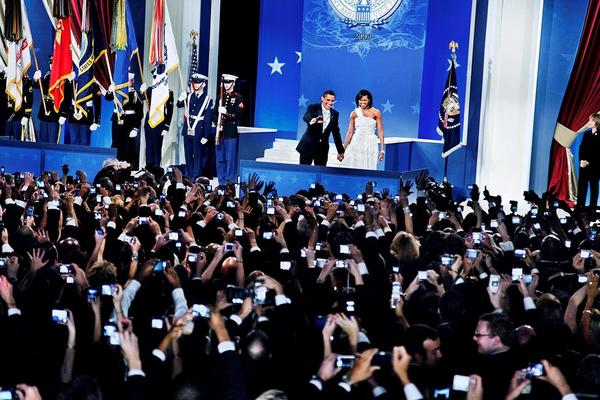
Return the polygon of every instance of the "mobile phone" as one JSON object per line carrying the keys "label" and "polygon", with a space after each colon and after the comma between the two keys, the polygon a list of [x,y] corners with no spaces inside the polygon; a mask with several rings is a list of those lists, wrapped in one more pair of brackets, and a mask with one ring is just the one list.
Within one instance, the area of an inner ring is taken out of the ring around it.
{"label": "mobile phone", "polygon": [[538,214],[538,209],[536,208],[532,208],[531,211],[530,210],[532,216],[537,216]]}
{"label": "mobile phone", "polygon": [[148,224],[148,221],[149,217],[139,217],[139,223],[140,225],[144,225]]}
{"label": "mobile phone", "polygon": [[178,217],[183,218],[185,218],[186,214],[186,211],[184,210],[180,210],[178,213]]}
{"label": "mobile phone", "polygon": [[440,211],[438,215],[438,217],[441,221],[441,219],[446,219],[447,217],[447,212]]}
{"label": "mobile phone", "polygon": [[454,257],[450,254],[445,254],[441,256],[441,264],[446,266],[451,265],[454,261]]}
{"label": "mobile phone", "polygon": [[168,237],[169,240],[177,240],[179,239],[179,235],[178,232],[169,232]]}
{"label": "mobile phone", "polygon": [[349,245],[340,245],[340,254],[351,254]]}
{"label": "mobile phone", "polygon": [[586,250],[582,249],[581,251],[580,249],[580,254],[581,258],[585,259],[590,258],[592,257],[592,253],[591,250]]}
{"label": "mobile phone", "polygon": [[119,192],[120,190],[121,192],[121,186],[120,184],[116,184],[115,186],[115,190]]}
{"label": "mobile phone", "polygon": [[392,266],[392,273],[395,274],[399,274],[400,272],[400,267],[398,266]]}
{"label": "mobile phone", "polygon": [[467,258],[472,259],[477,259],[478,255],[478,250],[474,249],[467,249],[466,254]]}
{"label": "mobile phone", "polygon": [[273,232],[269,232],[271,231],[267,232],[263,232],[262,237],[263,235],[263,239],[268,240],[272,239],[273,237]]}
{"label": "mobile phone", "polygon": [[236,207],[235,203],[231,201],[227,201],[226,203],[226,207],[231,208],[236,208]]}
{"label": "mobile phone", "polygon": [[187,259],[189,263],[194,263],[196,262],[198,257],[197,256],[196,254],[188,254],[188,255]]}
{"label": "mobile phone", "polygon": [[157,272],[164,271],[164,270],[166,267],[166,262],[164,261],[159,261],[155,263],[154,268],[153,270]]}
{"label": "mobile phone", "polygon": [[327,316],[320,315],[316,315],[315,318],[314,324],[317,329],[322,330],[325,325],[327,321]]}
{"label": "mobile phone", "polygon": [[231,285],[228,285],[227,290],[227,302],[234,304],[242,304],[245,298],[252,297],[252,291],[248,289]]}
{"label": "mobile phone", "polygon": [[98,194],[97,196],[96,194],[96,201],[99,205],[102,201],[102,195]]}
{"label": "mobile phone", "polygon": [[96,194],[96,189],[95,187],[91,187],[89,190],[89,194],[94,195]]}
{"label": "mobile phone", "polygon": [[497,293],[499,289],[500,281],[500,276],[498,275],[490,275],[488,286],[489,286],[491,292],[493,293]]}
{"label": "mobile phone", "polygon": [[391,352],[381,351],[377,351],[379,352],[375,353],[372,359],[371,365],[378,366],[382,367],[382,368],[386,367],[390,367],[392,364],[392,354]]}
{"label": "mobile phone", "polygon": [[469,376],[458,375],[454,375],[453,379],[452,388],[453,390],[458,391],[467,392],[469,387],[470,380]]}
{"label": "mobile phone", "polygon": [[349,355],[339,355],[337,356],[336,357],[336,363],[335,361],[336,368],[340,368],[349,369],[353,368],[355,363],[355,356]]}
{"label": "mobile phone", "polygon": [[163,329],[164,323],[163,319],[161,318],[153,318],[151,321],[151,327],[154,329]]}
{"label": "mobile phone", "polygon": [[534,377],[539,377],[543,375],[544,375],[544,368],[543,364],[539,363],[533,363],[528,366],[525,371],[525,377],[526,379],[530,379]]}
{"label": "mobile phone", "polygon": [[587,283],[588,281],[588,277],[585,275],[580,275],[582,274],[578,275],[578,283]]}
{"label": "mobile phone", "polygon": [[264,280],[262,279],[256,279],[254,282],[254,293],[253,300],[254,304],[257,304],[262,305],[266,303],[266,299],[267,293],[268,290],[266,286],[264,286]]}
{"label": "mobile phone", "polygon": [[234,246],[235,247],[233,243],[225,243],[224,247],[224,251],[226,252],[230,252],[234,250]]}
{"label": "mobile phone", "polygon": [[173,172],[173,168],[172,166],[168,166],[166,169],[167,174],[168,173],[172,173]]}
{"label": "mobile phone", "polygon": [[418,279],[421,280],[426,280],[428,279],[428,275],[427,271],[418,271]]}
{"label": "mobile phone", "polygon": [[527,255],[526,250],[522,249],[515,249],[514,252],[514,257],[517,258],[523,259],[527,257]]}
{"label": "mobile phone", "polygon": [[566,248],[571,248],[571,240],[565,240],[564,244]]}
{"label": "mobile phone", "polygon": [[482,236],[480,232],[472,232],[472,238],[474,243],[480,243],[481,241]]}
{"label": "mobile phone", "polygon": [[109,338],[109,342],[111,345],[118,346],[120,345],[120,341],[119,334],[117,327],[113,324],[108,324],[103,326],[103,336]]}
{"label": "mobile phone", "polygon": [[490,227],[493,228],[498,228],[499,225],[498,220],[495,219],[490,221]]}
{"label": "mobile phone", "polygon": [[14,400],[18,399],[18,396],[14,390],[10,389],[5,389],[7,390],[0,390],[0,400]]}
{"label": "mobile phone", "polygon": [[274,207],[267,207],[266,211],[267,215],[273,215],[275,214],[275,210]]}
{"label": "mobile phone", "polygon": [[515,281],[519,280],[522,276],[523,278],[523,269],[521,268],[512,268],[511,274],[512,276],[512,280]]}
{"label": "mobile phone", "polygon": [[347,266],[347,261],[345,260],[336,260],[335,267],[338,268],[346,268]]}
{"label": "mobile phone", "polygon": [[71,269],[71,265],[67,264],[61,264],[59,267],[59,273],[65,275],[65,274],[69,274],[72,272]]}
{"label": "mobile phone", "polygon": [[523,276],[523,280],[528,286],[532,281],[532,277],[534,277],[530,274],[524,274]]}
{"label": "mobile phone", "polygon": [[217,191],[217,195],[221,196],[224,195],[224,190],[222,189],[218,189]]}
{"label": "mobile phone", "polygon": [[363,204],[358,204],[356,207],[357,211],[360,212],[364,212],[365,210],[365,205]]}
{"label": "mobile phone", "polygon": [[2,269],[6,267],[6,258],[0,258],[0,269]]}
{"label": "mobile phone", "polygon": [[434,389],[433,396],[434,399],[449,399],[450,397],[450,388],[445,388],[443,389]]}
{"label": "mobile phone", "polygon": [[97,297],[97,293],[98,293],[97,289],[88,288],[87,291],[87,299],[88,303],[91,303],[95,301]]}
{"label": "mobile phone", "polygon": [[27,217],[33,217],[34,215],[34,208],[33,206],[29,206],[27,209]]}
{"label": "mobile phone", "polygon": [[243,235],[243,230],[241,229],[235,229],[234,233],[235,237],[242,237]]}
{"label": "mobile phone", "polygon": [[111,284],[106,284],[101,286],[101,295],[106,296],[112,296],[115,288],[115,285]]}
{"label": "mobile phone", "polygon": [[355,307],[356,305],[354,301],[350,300],[346,301],[346,311],[347,313],[351,313],[355,312]]}
{"label": "mobile phone", "polygon": [[512,224],[515,225],[519,225],[521,222],[521,218],[518,216],[513,216],[512,219]]}
{"label": "mobile phone", "polygon": [[192,314],[194,318],[201,317],[205,319],[209,319],[210,317],[210,310],[208,306],[207,305],[199,304],[194,304],[192,307]]}
{"label": "mobile phone", "polygon": [[560,224],[567,224],[567,218],[565,217],[561,218],[560,219]]}
{"label": "mobile phone", "polygon": [[540,231],[541,229],[541,225],[539,223],[536,223],[532,224],[532,227],[534,231]]}
{"label": "mobile phone", "polygon": [[291,262],[289,261],[280,261],[280,269],[283,270],[287,271],[291,269]]}
{"label": "mobile phone", "polygon": [[36,184],[38,188],[43,188],[41,189],[45,188],[45,185],[44,181],[40,180],[38,180],[37,179]]}
{"label": "mobile phone", "polygon": [[318,268],[323,268],[327,260],[323,258],[317,258],[315,262],[315,266]]}
{"label": "mobile phone", "polygon": [[94,219],[96,220],[100,220],[102,217],[102,213],[98,211],[95,211],[94,214]]}
{"label": "mobile phone", "polygon": [[98,236],[104,236],[104,231],[101,229],[97,229],[96,232]]}
{"label": "mobile phone", "polygon": [[63,325],[67,323],[68,319],[68,317],[67,310],[61,309],[53,309],[51,314],[52,318],[52,321]]}
{"label": "mobile phone", "polygon": [[301,248],[300,251],[300,257],[302,258],[306,258],[306,250],[305,248]]}
{"label": "mobile phone", "polygon": [[224,218],[224,214],[220,212],[216,215],[216,219],[220,221],[222,221]]}

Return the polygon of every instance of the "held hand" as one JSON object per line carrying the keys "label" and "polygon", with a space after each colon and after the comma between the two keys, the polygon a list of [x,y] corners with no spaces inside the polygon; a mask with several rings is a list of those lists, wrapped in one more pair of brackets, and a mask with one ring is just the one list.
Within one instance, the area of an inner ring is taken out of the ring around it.
{"label": "held hand", "polygon": [[142,94],[146,92],[147,88],[147,85],[144,83],[142,83],[140,87],[140,89],[139,89]]}
{"label": "held hand", "polygon": [[187,93],[186,92],[182,92],[179,97],[178,100],[179,102],[183,102],[186,98],[187,97]]}
{"label": "held hand", "polygon": [[227,111],[226,107],[222,106],[221,106],[219,107],[218,108],[218,113],[222,114],[226,114],[227,112]]}
{"label": "held hand", "polygon": [[380,151],[378,157],[378,162],[382,162],[384,159],[385,153],[384,151]]}
{"label": "held hand", "polygon": [[587,168],[585,167],[589,166],[589,162],[586,160],[580,160],[580,167],[583,168]]}
{"label": "held hand", "polygon": [[94,132],[99,128],[99,124],[94,123],[90,125],[90,131]]}
{"label": "held hand", "polygon": [[59,123],[59,125],[64,125],[65,121],[66,123],[66,118],[62,116],[60,116],[58,121]]}
{"label": "held hand", "polygon": [[21,121],[21,125],[24,126],[26,126],[28,123],[28,118],[26,117],[22,117]]}
{"label": "held hand", "polygon": [[108,89],[109,94],[110,93],[114,93],[115,92],[115,88],[114,84],[111,84]]}
{"label": "held hand", "polygon": [[41,77],[41,72],[40,70],[36,70],[34,73],[33,78],[34,81],[38,81]]}
{"label": "held hand", "polygon": [[342,153],[337,155],[337,160],[341,162],[341,160],[342,162],[344,158],[344,154]]}

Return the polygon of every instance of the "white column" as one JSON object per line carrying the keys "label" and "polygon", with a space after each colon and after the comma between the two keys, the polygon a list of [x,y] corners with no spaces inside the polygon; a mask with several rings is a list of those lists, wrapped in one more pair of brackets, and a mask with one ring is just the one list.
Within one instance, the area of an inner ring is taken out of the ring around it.
{"label": "white column", "polygon": [[220,21],[221,0],[212,0],[211,5],[210,32],[209,57],[208,70],[209,81],[208,84],[208,92],[215,100],[217,95],[217,88],[219,84],[219,77],[217,76],[218,68],[219,43]]}
{"label": "white column", "polygon": [[484,71],[478,154],[477,181],[478,185],[486,185],[492,194],[501,194],[507,204],[509,199],[522,200],[522,192],[528,189],[529,181],[536,91],[543,5],[543,0],[493,0],[489,2]]}

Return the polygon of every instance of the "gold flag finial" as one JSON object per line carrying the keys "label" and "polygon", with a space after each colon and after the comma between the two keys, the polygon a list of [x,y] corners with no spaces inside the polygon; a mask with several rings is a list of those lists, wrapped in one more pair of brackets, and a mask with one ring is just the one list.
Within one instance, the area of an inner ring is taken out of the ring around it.
{"label": "gold flag finial", "polygon": [[451,41],[448,46],[449,49],[451,49],[452,53],[455,53],[459,46],[458,42],[452,41]]}
{"label": "gold flag finial", "polygon": [[194,42],[199,35],[199,33],[197,31],[193,30],[190,33],[190,37]]}

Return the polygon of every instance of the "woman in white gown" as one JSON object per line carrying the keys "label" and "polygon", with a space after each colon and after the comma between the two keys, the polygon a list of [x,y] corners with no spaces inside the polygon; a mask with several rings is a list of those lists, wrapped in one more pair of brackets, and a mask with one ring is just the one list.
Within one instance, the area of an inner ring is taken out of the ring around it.
{"label": "woman in white gown", "polygon": [[[356,102],[357,108],[351,112],[349,126],[346,136],[344,145],[345,151],[342,165],[349,168],[377,170],[377,163],[383,161],[384,155],[384,133],[381,112],[377,109],[372,107],[373,101],[371,93],[367,90],[361,89],[356,96]],[[374,133],[377,128],[381,150],[378,152],[377,138]]]}

